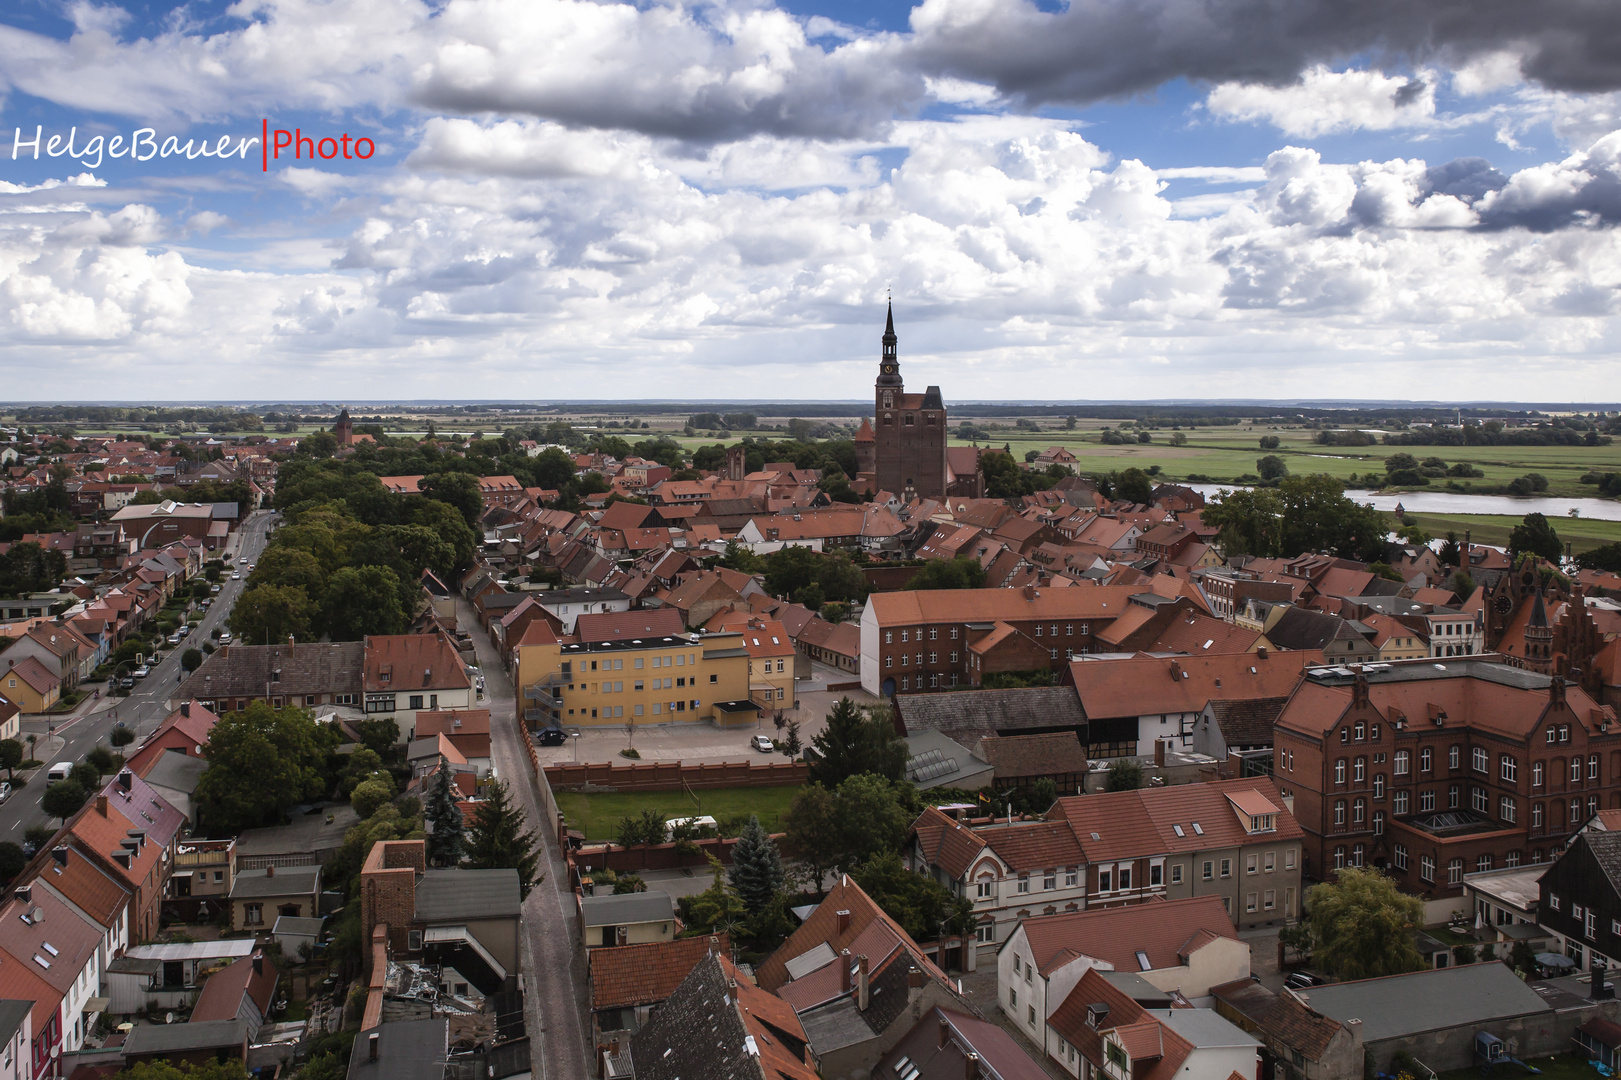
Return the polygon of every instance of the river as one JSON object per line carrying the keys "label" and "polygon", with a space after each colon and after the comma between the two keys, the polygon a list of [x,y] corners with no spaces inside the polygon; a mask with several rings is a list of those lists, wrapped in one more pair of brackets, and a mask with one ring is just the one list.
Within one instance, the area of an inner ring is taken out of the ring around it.
{"label": "river", "polygon": [[[1399,502],[1408,512],[1454,515],[1504,515],[1518,517],[1534,512],[1541,513],[1550,519],[1565,519],[1574,508],[1581,518],[1621,522],[1621,502],[1594,498],[1520,497],[1493,495],[1474,495],[1444,492],[1411,492],[1399,494],[1377,494],[1363,489],[1347,489],[1345,495],[1359,503],[1370,503],[1378,510],[1393,511]],[[1224,488],[1231,489],[1239,485],[1191,484],[1185,485],[1210,497]]]}

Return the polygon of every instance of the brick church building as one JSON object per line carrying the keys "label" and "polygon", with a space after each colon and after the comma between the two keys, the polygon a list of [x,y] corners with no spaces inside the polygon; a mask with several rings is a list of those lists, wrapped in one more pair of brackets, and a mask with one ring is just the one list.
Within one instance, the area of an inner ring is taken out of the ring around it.
{"label": "brick church building", "polygon": [[872,493],[887,492],[907,502],[914,498],[941,499],[951,496],[982,498],[984,486],[977,447],[948,447],[947,412],[938,386],[929,386],[923,394],[906,394],[898,363],[892,304],[887,315],[878,377],[875,383],[875,412],[871,422],[864,420],[855,438],[858,467],[857,487]]}

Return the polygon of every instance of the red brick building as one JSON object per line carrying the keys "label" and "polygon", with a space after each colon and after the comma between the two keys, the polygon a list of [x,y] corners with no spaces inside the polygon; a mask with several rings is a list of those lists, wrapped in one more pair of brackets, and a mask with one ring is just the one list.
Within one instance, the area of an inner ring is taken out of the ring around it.
{"label": "red brick building", "polygon": [[1563,680],[1482,659],[1423,660],[1371,665],[1360,671],[1341,667],[1312,669],[1304,676],[1275,724],[1274,774],[1304,831],[1307,874],[1319,878],[1342,866],[1372,865],[1388,870],[1406,891],[1448,906],[1459,896],[1464,873],[1551,860],[1598,809],[1621,807],[1621,730],[1614,711]]}
{"label": "red brick building", "polygon": [[1204,610],[1203,601],[1194,585],[1163,575],[1138,585],[1047,588],[898,591],[871,594],[861,620],[861,682],[868,692],[881,697],[980,684],[988,673],[1043,668],[1063,672],[1072,656],[1095,652],[1133,651],[1151,644],[1172,616],[1172,604]]}

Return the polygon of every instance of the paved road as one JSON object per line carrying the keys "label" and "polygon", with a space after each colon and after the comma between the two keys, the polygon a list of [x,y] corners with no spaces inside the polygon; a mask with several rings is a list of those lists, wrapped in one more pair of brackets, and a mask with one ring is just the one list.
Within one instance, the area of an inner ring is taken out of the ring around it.
{"label": "paved road", "polygon": [[[157,727],[170,712],[166,702],[173,697],[181,677],[180,657],[186,647],[209,640],[210,631],[223,625],[244,581],[232,581],[228,571],[201,625],[180,648],[169,650],[127,698],[108,698],[104,689],[102,699],[77,716],[60,721],[35,718],[23,724],[23,737],[30,733],[37,735],[35,754],[48,764],[64,760],[76,762],[97,745],[106,743],[118,722],[134,728],[138,742]],[[42,770],[0,809],[0,840],[21,843],[28,826],[50,822],[39,807],[46,786]],[[255,560],[263,548],[268,526],[275,516],[267,510],[251,514],[234,537],[234,554]]]}
{"label": "paved road", "polygon": [[543,880],[531,890],[524,903],[521,922],[527,1030],[539,1052],[531,1056],[543,1080],[568,1080],[595,1075],[583,1032],[588,1030],[582,1018],[586,984],[584,954],[573,915],[573,901],[551,824],[546,820],[524,743],[528,736],[517,723],[514,690],[492,644],[480,629],[474,609],[464,600],[458,600],[459,625],[470,629],[486,684],[485,704],[491,711],[492,763],[526,813],[529,825],[546,843],[540,867]]}

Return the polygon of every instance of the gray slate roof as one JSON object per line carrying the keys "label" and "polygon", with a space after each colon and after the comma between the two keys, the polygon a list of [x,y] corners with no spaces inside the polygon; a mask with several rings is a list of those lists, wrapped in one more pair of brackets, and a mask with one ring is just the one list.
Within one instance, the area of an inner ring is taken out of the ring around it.
{"label": "gray slate roof", "polygon": [[[347,1075],[349,1080],[444,1080],[449,1041],[447,1018],[386,1023],[360,1033],[354,1040]],[[373,1031],[379,1035],[378,1061],[370,1061],[369,1036]]]}
{"label": "gray slate roof", "polygon": [[896,699],[895,707],[908,735],[924,730],[936,730],[961,743],[972,746],[986,735],[999,734],[1017,735],[1036,732],[1086,729],[1087,717],[1073,687],[1056,686],[997,690],[962,691],[946,694],[904,695]]}
{"label": "gray slate roof", "polygon": [[23,1021],[29,1014],[33,1005],[31,1001],[13,1000],[0,1000],[0,1044],[8,1043],[17,1032]]}
{"label": "gray slate roof", "polygon": [[1211,701],[1208,706],[1228,746],[1272,746],[1274,724],[1288,700],[1287,696],[1260,699]]}
{"label": "gray slate roof", "polygon": [[613,925],[670,921],[674,915],[674,901],[668,893],[652,890],[646,892],[599,896],[582,897],[583,922],[586,926]]}
{"label": "gray slate roof", "polygon": [[420,922],[518,917],[521,907],[521,893],[517,871],[513,869],[430,869],[417,881],[415,893],[415,917]]}
{"label": "gray slate roof", "polygon": [[177,698],[210,701],[222,698],[264,697],[268,694],[294,696],[310,694],[363,694],[365,642],[299,643],[289,645],[233,645],[216,650],[180,687]]}
{"label": "gray slate roof", "polygon": [[204,759],[176,752],[166,752],[160,755],[145,778],[151,786],[193,794],[209,763]]}
{"label": "gray slate roof", "polygon": [[1364,1040],[1368,1043],[1466,1025],[1476,1025],[1523,1015],[1551,1012],[1551,1007],[1503,964],[1491,961],[1479,964],[1428,970],[1417,973],[1315,987],[1302,995],[1311,1009],[1338,1021],[1361,1019]]}
{"label": "gray slate roof", "polygon": [[265,869],[241,870],[236,874],[230,895],[231,900],[313,894],[316,890],[320,871],[319,866],[285,866],[276,868],[273,876],[267,874]]}
{"label": "gray slate roof", "polygon": [[122,1046],[126,1058],[193,1050],[239,1047],[244,1044],[248,1035],[248,1023],[239,1019],[169,1024],[140,1024],[131,1030]]}
{"label": "gray slate roof", "polygon": [[1621,895],[1621,832],[1587,830],[1579,835],[1579,840],[1586,843],[1595,862],[1608,878],[1612,888]]}

